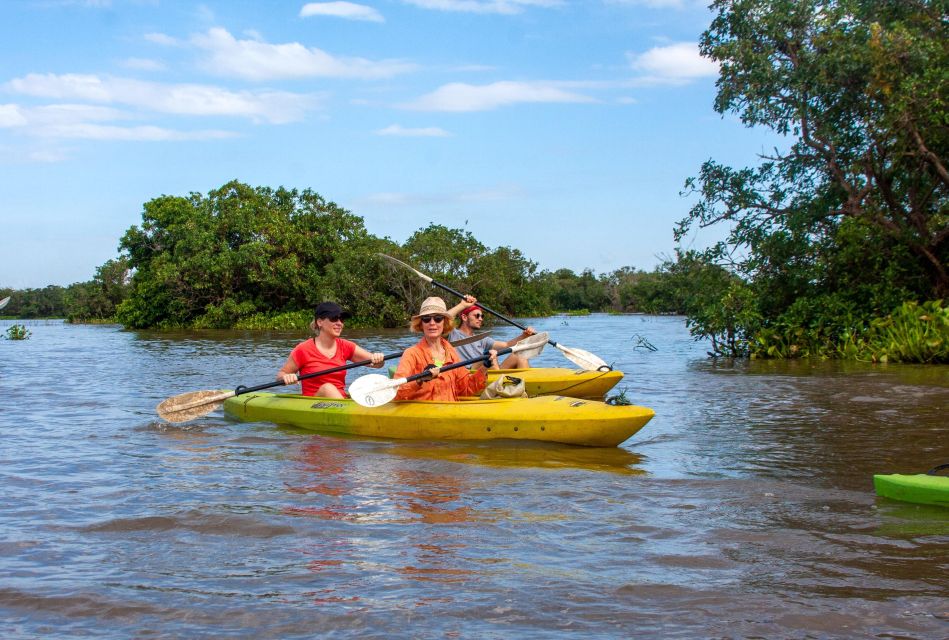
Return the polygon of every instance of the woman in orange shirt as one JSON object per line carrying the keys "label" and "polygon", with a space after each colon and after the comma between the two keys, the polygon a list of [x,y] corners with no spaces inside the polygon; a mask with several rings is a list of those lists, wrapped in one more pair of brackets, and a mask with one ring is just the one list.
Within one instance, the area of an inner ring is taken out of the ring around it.
{"label": "woman in orange shirt", "polygon": [[[440,297],[429,297],[422,303],[419,313],[413,316],[410,325],[413,331],[422,332],[423,336],[419,343],[405,350],[393,378],[405,378],[428,370],[433,374],[430,378],[409,382],[401,386],[396,395],[396,400],[421,400],[454,401],[462,396],[479,394],[486,385],[486,369],[484,361],[477,363],[473,369],[459,367],[440,374],[439,367],[462,361],[457,352],[444,337],[454,328],[445,303]],[[491,368],[498,369],[497,351],[489,351]]]}

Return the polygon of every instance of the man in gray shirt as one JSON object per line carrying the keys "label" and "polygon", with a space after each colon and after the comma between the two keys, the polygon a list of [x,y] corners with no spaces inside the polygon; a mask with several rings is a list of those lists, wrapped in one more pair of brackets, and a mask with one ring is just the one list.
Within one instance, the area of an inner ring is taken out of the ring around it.
{"label": "man in gray shirt", "polygon": [[[449,334],[447,339],[452,342],[465,339],[475,334],[482,327],[484,320],[484,313],[471,296],[466,296],[466,300],[471,303],[459,312],[460,325]],[[507,341],[499,341],[487,336],[473,343],[457,346],[456,349],[461,357],[466,360],[480,356],[490,349],[500,350],[514,345],[530,336],[535,335],[536,331],[532,327],[528,327],[519,336]],[[510,354],[499,366],[503,369],[511,369],[530,368],[529,360],[518,354]]]}

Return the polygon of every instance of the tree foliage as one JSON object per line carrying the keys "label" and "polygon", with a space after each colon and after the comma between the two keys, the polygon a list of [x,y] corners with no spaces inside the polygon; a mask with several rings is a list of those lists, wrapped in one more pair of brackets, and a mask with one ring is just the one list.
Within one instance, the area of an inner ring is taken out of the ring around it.
{"label": "tree foliage", "polygon": [[66,290],[64,296],[64,312],[69,322],[81,322],[93,320],[108,320],[114,317],[117,307],[127,296],[129,287],[130,273],[127,259],[121,258],[110,260],[98,267],[92,281],[70,285]]}
{"label": "tree foliage", "polygon": [[949,29],[944,2],[921,0],[716,0],[710,8],[717,14],[700,42],[701,53],[720,63],[716,111],[738,113],[745,125],[769,127],[787,139],[787,147],[762,157],[759,166],[735,169],[710,159],[685,186],[701,198],[675,230],[679,240],[694,226],[729,224],[729,237],[715,248],[712,257],[731,266],[750,285],[758,323],[775,331],[802,329],[827,335],[830,341],[855,322],[885,315],[905,300],[938,298],[949,294],[949,173],[945,170],[948,135],[946,102],[949,79]]}
{"label": "tree foliage", "polygon": [[255,188],[232,181],[204,196],[193,192],[189,197],[162,196],[145,204],[142,225],[131,228],[120,241],[120,249],[127,253],[130,267],[135,270],[130,296],[119,306],[117,318],[130,327],[185,326],[228,327],[261,308],[278,312],[311,308],[321,300],[337,295],[333,287],[340,279],[327,280],[327,270],[333,263],[370,241],[361,219],[309,190]]}

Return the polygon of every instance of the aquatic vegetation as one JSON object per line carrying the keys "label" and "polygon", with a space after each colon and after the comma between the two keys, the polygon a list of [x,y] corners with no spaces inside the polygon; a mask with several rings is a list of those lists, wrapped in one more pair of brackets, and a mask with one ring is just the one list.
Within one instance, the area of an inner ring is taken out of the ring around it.
{"label": "aquatic vegetation", "polygon": [[887,315],[866,320],[852,317],[850,326],[834,329],[819,323],[806,326],[784,324],[758,331],[751,342],[751,358],[795,358],[808,357],[831,358],[876,362],[949,363],[949,307],[944,306],[941,299],[922,303],[906,302]]}
{"label": "aquatic vegetation", "polygon": [[888,362],[949,363],[949,307],[944,307],[941,300],[920,303],[914,302],[906,302],[888,316],[872,321],[866,337],[864,352],[873,361]]}
{"label": "aquatic vegetation", "polygon": [[651,343],[648,339],[643,336],[639,334],[634,334],[631,339],[635,341],[633,349],[645,349],[654,352],[659,349]]}
{"label": "aquatic vegetation", "polygon": [[617,393],[606,398],[604,402],[609,405],[622,406],[626,406],[633,405],[633,403],[627,396],[627,388],[624,387]]}
{"label": "aquatic vegetation", "polygon": [[32,334],[24,325],[14,324],[7,329],[5,338],[9,340],[24,340],[29,339]]}

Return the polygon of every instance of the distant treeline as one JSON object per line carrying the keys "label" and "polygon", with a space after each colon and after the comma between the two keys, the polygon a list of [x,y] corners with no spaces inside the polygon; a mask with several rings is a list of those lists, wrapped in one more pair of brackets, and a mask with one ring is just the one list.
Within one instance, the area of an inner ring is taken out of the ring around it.
{"label": "distant treeline", "polygon": [[180,197],[162,196],[145,204],[142,224],[129,229],[119,244],[122,255],[102,265],[89,282],[22,290],[0,289],[0,296],[13,296],[4,313],[20,318],[63,317],[73,321],[114,321],[131,328],[298,328],[305,325],[317,302],[333,299],[354,312],[353,325],[388,327],[402,326],[424,297],[437,292],[415,276],[378,258],[377,253],[392,255],[456,289],[473,294],[498,310],[514,316],[541,316],[556,312],[597,311],[660,313],[685,313],[693,280],[681,271],[689,260],[668,260],[649,273],[629,267],[598,275],[589,269],[578,274],[569,269],[543,270],[513,247],[489,248],[467,231],[433,224],[417,231],[403,245],[367,233],[362,219],[313,192],[250,186],[234,181],[208,193]]}
{"label": "distant treeline", "polygon": [[0,312],[0,316],[28,319],[39,318],[65,318],[75,322],[114,321],[115,308],[127,297],[129,289],[129,272],[127,260],[122,258],[109,261],[97,269],[93,280],[71,284],[66,287],[51,285],[41,288],[16,289],[0,287],[0,299],[10,296],[10,302]]}
{"label": "distant treeline", "polygon": [[350,308],[361,325],[400,326],[431,290],[415,277],[374,257],[386,252],[511,316],[536,316],[558,311],[628,311],[684,314],[693,337],[709,340],[712,355],[732,357],[821,357],[949,364],[949,203],[949,28],[943,0],[809,0],[711,0],[712,22],[699,40],[700,53],[719,64],[715,111],[739,117],[747,126],[772,128],[785,146],[761,155],[756,166],[732,167],[710,158],[684,186],[692,206],[673,232],[684,243],[695,229],[723,226],[726,238],[701,252],[679,251],[650,273],[628,267],[606,274],[541,269],[514,247],[487,248],[467,231],[435,225],[422,228],[402,244],[368,234],[361,218],[311,192],[250,186],[234,181],[204,196],[160,197],[145,204],[141,227],[130,228],[119,243],[119,257],[100,267],[91,282],[15,293],[6,313],[27,317],[63,315],[73,319],[113,318],[128,327],[304,327],[316,302],[330,298]]}

